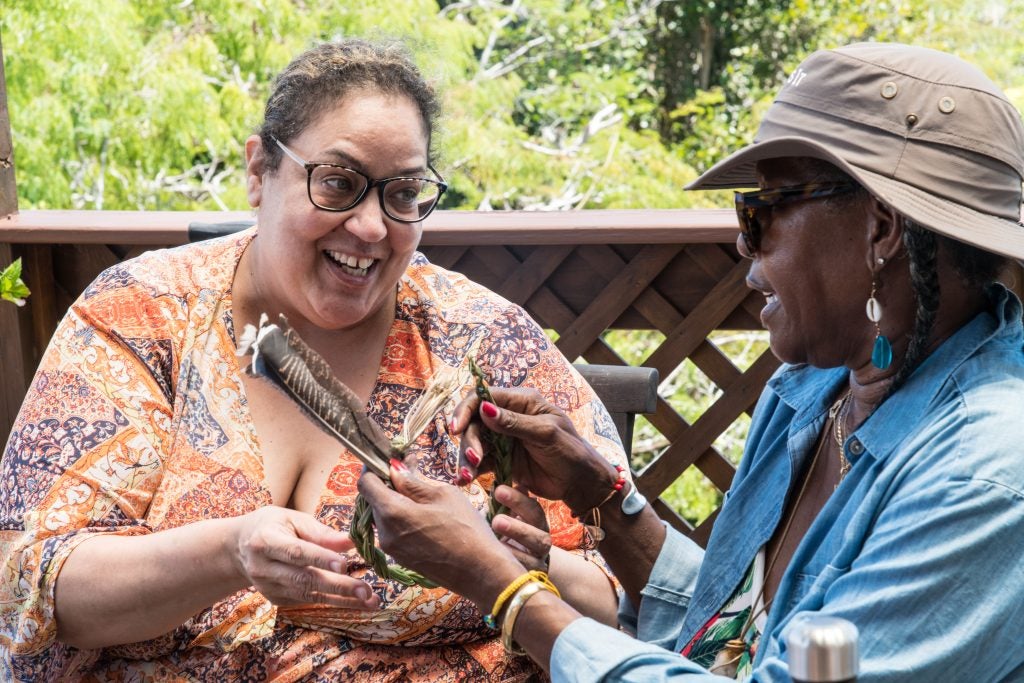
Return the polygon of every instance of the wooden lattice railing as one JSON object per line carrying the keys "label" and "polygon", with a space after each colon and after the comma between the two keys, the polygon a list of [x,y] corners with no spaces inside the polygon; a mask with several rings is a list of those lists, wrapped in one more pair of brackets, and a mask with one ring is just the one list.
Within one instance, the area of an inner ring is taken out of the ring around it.
{"label": "wooden lattice railing", "polygon": [[[568,358],[603,364],[627,364],[601,337],[607,329],[658,329],[665,340],[644,363],[666,377],[688,357],[724,392],[694,424],[689,424],[662,398],[649,421],[672,445],[638,474],[639,488],[653,500],[692,464],[723,492],[730,484],[734,468],[711,444],[740,414],[751,409],[766,378],[777,365],[769,353],[742,372],[706,338],[715,329],[757,329],[760,298],[744,286],[746,267],[734,251],[734,217],[727,211],[597,211],[571,214],[438,212],[425,231],[422,249],[433,262],[460,271],[525,307],[542,326],[557,332],[557,345]],[[23,311],[7,305],[0,310],[4,333],[0,337],[7,397],[0,436],[4,441],[31,374],[58,320],[71,302],[101,270],[151,247],[184,243],[190,221],[246,219],[247,215],[155,213],[69,212],[26,212],[0,229],[0,262],[21,254],[32,295]],[[703,540],[711,521],[694,530],[667,505],[657,504],[662,516]]]}
{"label": "wooden lattice railing", "polygon": [[[659,330],[665,339],[641,364],[656,368],[663,379],[688,358],[722,391],[716,401],[696,419],[689,423],[663,397],[648,420],[671,444],[637,474],[640,488],[653,501],[689,467],[696,466],[720,491],[728,490],[735,469],[712,445],[739,416],[750,411],[777,362],[767,351],[743,371],[708,339],[714,330],[760,330],[758,315],[764,299],[744,286],[747,264],[735,253],[735,217],[731,211],[679,211],[591,211],[556,213],[477,212],[436,212],[425,230],[421,248],[433,262],[458,271],[523,305],[541,325],[557,332],[557,346],[570,359],[605,364],[627,364],[602,337],[610,329]],[[71,302],[101,270],[152,247],[185,243],[190,222],[244,220],[252,217],[242,213],[115,212],[36,212],[0,221],[0,265],[22,255],[31,296],[23,310],[0,302],[0,361],[4,372],[0,396],[0,443],[4,443],[28,383],[56,323]],[[703,543],[709,533],[714,514],[695,529],[661,501],[655,504],[663,517]]]}

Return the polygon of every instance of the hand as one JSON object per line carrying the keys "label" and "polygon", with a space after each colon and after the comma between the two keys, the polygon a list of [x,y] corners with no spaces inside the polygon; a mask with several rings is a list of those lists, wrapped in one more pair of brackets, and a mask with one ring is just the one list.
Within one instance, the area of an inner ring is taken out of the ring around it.
{"label": "hand", "polygon": [[365,472],[358,481],[358,488],[373,510],[380,548],[402,565],[417,571],[432,580],[470,599],[485,613],[489,611],[495,598],[502,589],[525,571],[510,548],[497,539],[483,516],[457,487],[417,477],[398,461],[393,459],[391,471],[393,490],[376,476]]}
{"label": "hand", "polygon": [[352,549],[352,543],[346,534],[323,524],[308,514],[280,507],[266,506],[239,518],[241,525],[234,540],[238,570],[253,587],[277,606],[318,603],[353,609],[374,609],[379,602],[367,583],[346,575],[347,564],[341,553]]}
{"label": "hand", "polygon": [[581,513],[601,503],[618,479],[616,469],[578,435],[570,419],[560,410],[543,399],[537,391],[530,389],[507,389],[490,387],[494,403],[482,402],[472,393],[456,407],[451,424],[452,434],[462,434],[460,472],[465,468],[471,475],[492,469],[484,444],[483,428],[513,437],[515,444],[513,451],[512,479],[528,488],[531,492],[551,500],[563,500],[575,513]]}
{"label": "hand", "polygon": [[511,550],[516,559],[527,569],[549,572],[552,546],[546,514],[537,500],[531,497],[525,487],[511,487],[502,485],[496,489],[495,494],[499,502],[508,508],[513,515],[499,514],[492,521],[492,529]]}

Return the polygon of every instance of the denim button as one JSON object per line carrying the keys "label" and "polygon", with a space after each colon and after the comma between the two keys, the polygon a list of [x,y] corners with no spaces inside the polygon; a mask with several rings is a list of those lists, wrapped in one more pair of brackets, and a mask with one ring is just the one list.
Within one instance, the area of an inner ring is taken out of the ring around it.
{"label": "denim button", "polygon": [[859,455],[864,452],[864,447],[862,443],[857,439],[853,439],[849,444],[848,448],[851,453],[855,455]]}

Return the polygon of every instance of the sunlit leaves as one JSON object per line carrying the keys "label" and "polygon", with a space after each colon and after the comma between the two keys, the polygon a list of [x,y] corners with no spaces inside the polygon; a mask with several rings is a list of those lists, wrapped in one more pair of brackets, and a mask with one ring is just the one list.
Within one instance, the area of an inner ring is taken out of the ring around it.
{"label": "sunlit leaves", "polygon": [[242,143],[258,124],[272,79],[295,55],[316,42],[340,36],[397,37],[408,42],[424,74],[442,93],[446,108],[435,142],[440,170],[451,183],[445,208],[539,209],[681,207],[729,203],[728,193],[689,194],[681,189],[688,180],[750,139],[780,80],[811,50],[861,40],[898,39],[956,51],[979,64],[1021,104],[1024,75],[1024,43],[1018,40],[1021,19],[1004,0],[878,0],[719,0],[703,3],[644,0],[442,0],[365,0],[359,3],[316,3],[277,0],[0,0],[0,10],[21,207],[133,209],[246,208]]}
{"label": "sunlit leaves", "polygon": [[25,299],[30,293],[28,288],[21,278],[22,270],[21,258],[18,258],[0,272],[0,298],[20,306],[25,305]]}

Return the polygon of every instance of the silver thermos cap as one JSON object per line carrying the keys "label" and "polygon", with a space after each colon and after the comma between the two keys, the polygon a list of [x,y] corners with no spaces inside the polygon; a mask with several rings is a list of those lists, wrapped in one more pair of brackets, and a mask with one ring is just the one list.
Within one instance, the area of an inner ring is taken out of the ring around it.
{"label": "silver thermos cap", "polygon": [[858,630],[852,623],[842,618],[822,615],[802,615],[795,618],[788,630],[786,641],[790,675],[793,680],[800,683],[843,683],[855,681],[858,674]]}

